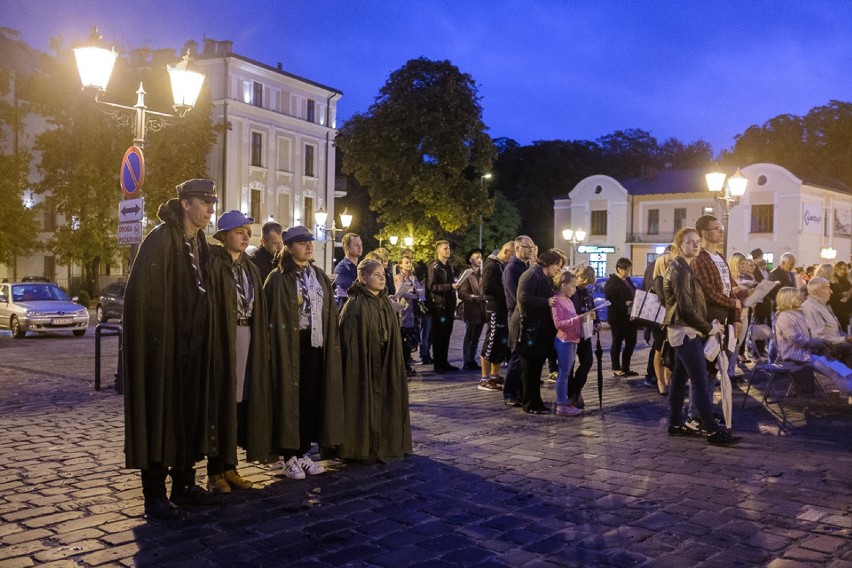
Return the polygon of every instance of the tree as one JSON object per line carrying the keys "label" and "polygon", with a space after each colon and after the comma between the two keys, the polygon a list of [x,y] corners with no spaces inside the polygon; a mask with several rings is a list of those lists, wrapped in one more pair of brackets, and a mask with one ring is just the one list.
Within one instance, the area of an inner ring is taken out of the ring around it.
{"label": "tree", "polygon": [[[91,293],[98,291],[97,279],[102,263],[113,263],[126,252],[117,242],[117,207],[122,195],[118,178],[121,158],[133,139],[132,130],[116,121],[81,91],[71,50],[57,46],[54,57],[45,55],[44,71],[35,90],[37,105],[51,127],[37,138],[36,147],[41,155],[39,170],[43,177],[36,190],[44,193],[66,220],[47,244],[61,264],[79,264],[83,267],[84,288]],[[210,120],[209,94],[204,93],[198,109],[163,132],[151,132],[145,148],[147,173],[143,188],[148,218],[156,224],[156,210],[161,203],[175,196],[174,186],[188,177],[206,177],[206,159],[215,137]],[[158,110],[170,108],[164,98],[170,93],[164,65],[160,71],[144,66],[128,67],[127,60],[120,59],[116,64],[107,99],[126,105],[135,101],[135,92],[142,78],[155,93],[145,98],[147,107]]]}
{"label": "tree", "polygon": [[38,229],[33,210],[24,205],[25,191],[29,188],[28,178],[31,156],[27,148],[18,142],[22,135],[26,106],[17,101],[17,94],[8,97],[18,86],[13,84],[14,74],[0,69],[0,201],[3,205],[0,209],[0,264],[12,265],[16,257],[31,253],[35,247]]}
{"label": "tree", "polygon": [[480,182],[480,176],[491,169],[495,152],[482,120],[482,110],[473,78],[448,61],[436,61],[421,58],[411,60],[391,75],[366,113],[354,115],[342,128],[335,142],[343,151],[343,172],[352,176],[369,191],[371,207],[387,231],[405,235],[411,226],[427,240],[466,228],[478,221],[480,213],[487,215],[492,211],[487,189]]}
{"label": "tree", "polygon": [[[517,207],[504,195],[500,192],[495,192],[493,200],[493,214],[483,218],[482,244],[486,257],[494,248],[499,248],[506,242],[514,239],[520,234],[521,220],[521,215]],[[457,252],[461,255],[474,248],[478,248],[479,236],[479,227],[478,223],[469,229],[459,243]]]}

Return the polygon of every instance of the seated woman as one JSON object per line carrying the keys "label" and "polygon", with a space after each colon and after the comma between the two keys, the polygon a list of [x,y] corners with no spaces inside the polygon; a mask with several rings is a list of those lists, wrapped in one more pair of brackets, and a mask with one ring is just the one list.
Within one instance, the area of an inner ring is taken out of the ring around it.
{"label": "seated woman", "polygon": [[799,290],[791,287],[785,287],[778,291],[776,298],[776,307],[777,311],[775,331],[779,360],[783,362],[796,362],[805,364],[803,375],[795,377],[800,387],[805,393],[813,390],[813,369],[827,377],[848,393],[852,378],[837,370],[844,368],[836,362],[832,363],[820,355],[829,349],[828,343],[823,339],[812,336],[804,313],[801,309],[802,302]]}

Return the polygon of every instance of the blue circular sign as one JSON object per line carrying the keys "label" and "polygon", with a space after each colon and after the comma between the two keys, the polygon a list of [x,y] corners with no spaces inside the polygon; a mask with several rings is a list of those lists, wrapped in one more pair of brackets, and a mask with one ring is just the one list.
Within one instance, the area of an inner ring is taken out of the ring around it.
{"label": "blue circular sign", "polygon": [[120,183],[122,190],[130,196],[136,196],[140,190],[144,180],[145,171],[144,162],[144,157],[141,149],[135,146],[131,146],[126,152],[122,160],[120,175]]}

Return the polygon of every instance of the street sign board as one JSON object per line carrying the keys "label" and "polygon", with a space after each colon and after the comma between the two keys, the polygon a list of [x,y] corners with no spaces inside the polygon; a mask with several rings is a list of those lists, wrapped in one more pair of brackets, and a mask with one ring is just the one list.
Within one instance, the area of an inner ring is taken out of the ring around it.
{"label": "street sign board", "polygon": [[119,202],[118,211],[118,219],[120,223],[138,221],[142,220],[144,209],[144,198],[137,198],[135,199],[126,199]]}
{"label": "street sign board", "polygon": [[125,153],[121,163],[120,176],[120,184],[123,191],[131,197],[136,197],[141,189],[145,175],[144,157],[141,149],[135,146],[131,146]]}
{"label": "street sign board", "polygon": [[615,253],[616,247],[612,246],[581,245],[577,247],[577,252],[581,254],[611,254]]}
{"label": "street sign board", "polygon": [[119,223],[118,228],[118,245],[132,245],[141,243],[143,232],[142,221],[132,221],[134,222]]}

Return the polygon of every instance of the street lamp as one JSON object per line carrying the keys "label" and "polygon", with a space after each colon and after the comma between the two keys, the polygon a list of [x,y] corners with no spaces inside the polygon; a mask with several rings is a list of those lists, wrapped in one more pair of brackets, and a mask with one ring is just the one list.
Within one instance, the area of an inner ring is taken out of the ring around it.
{"label": "street lamp", "polygon": [[[87,45],[75,48],[74,53],[83,90],[94,92],[94,101],[109,108],[106,112],[113,115],[120,126],[133,125],[133,146],[140,149],[144,148],[147,129],[158,131],[170,124],[173,119],[184,117],[195,105],[205,78],[204,74],[189,69],[189,50],[175,67],[166,66],[172,87],[174,115],[147,110],[144,98],[146,94],[141,81],[137,93],[136,104],[132,107],[100,100],[101,95],[105,93],[118,55],[113,47],[107,48],[103,46],[97,28],[94,28]],[[138,248],[138,244],[130,244],[129,266],[132,267]],[[141,187],[142,180],[138,180]]]}
{"label": "street lamp", "polygon": [[[478,249],[482,249],[483,230],[483,218],[480,212],[479,219],[479,224]],[[484,174],[480,178],[480,185],[481,191],[484,186],[484,180],[489,180],[492,178],[492,174],[489,172]]]}
{"label": "street lamp", "polygon": [[586,236],[586,231],[583,229],[577,229],[575,230],[567,228],[562,231],[563,238],[571,244],[570,249],[569,262],[570,266],[574,267],[574,257],[576,245],[584,240]]}
{"label": "street lamp", "polygon": [[748,183],[748,179],[742,175],[738,167],[736,172],[730,176],[721,172],[712,172],[705,175],[706,181],[709,190],[715,194],[715,199],[721,204],[723,211],[723,223],[724,231],[723,258],[727,258],[729,223],[730,209],[737,205],[745,193]]}
{"label": "street lamp", "polygon": [[[338,228],[333,218],[330,228],[325,225],[328,218],[328,213],[324,207],[320,207],[315,213],[315,218],[317,229],[326,235],[331,234],[331,241],[336,243],[336,233],[345,231],[350,227],[353,216],[348,213],[348,207],[340,214],[341,226],[343,228]],[[323,245],[324,260],[327,260],[327,245],[328,239],[326,238]]]}
{"label": "street lamp", "polygon": [[413,246],[414,240],[412,236],[408,236],[404,237],[404,242],[405,246],[409,248]]}

